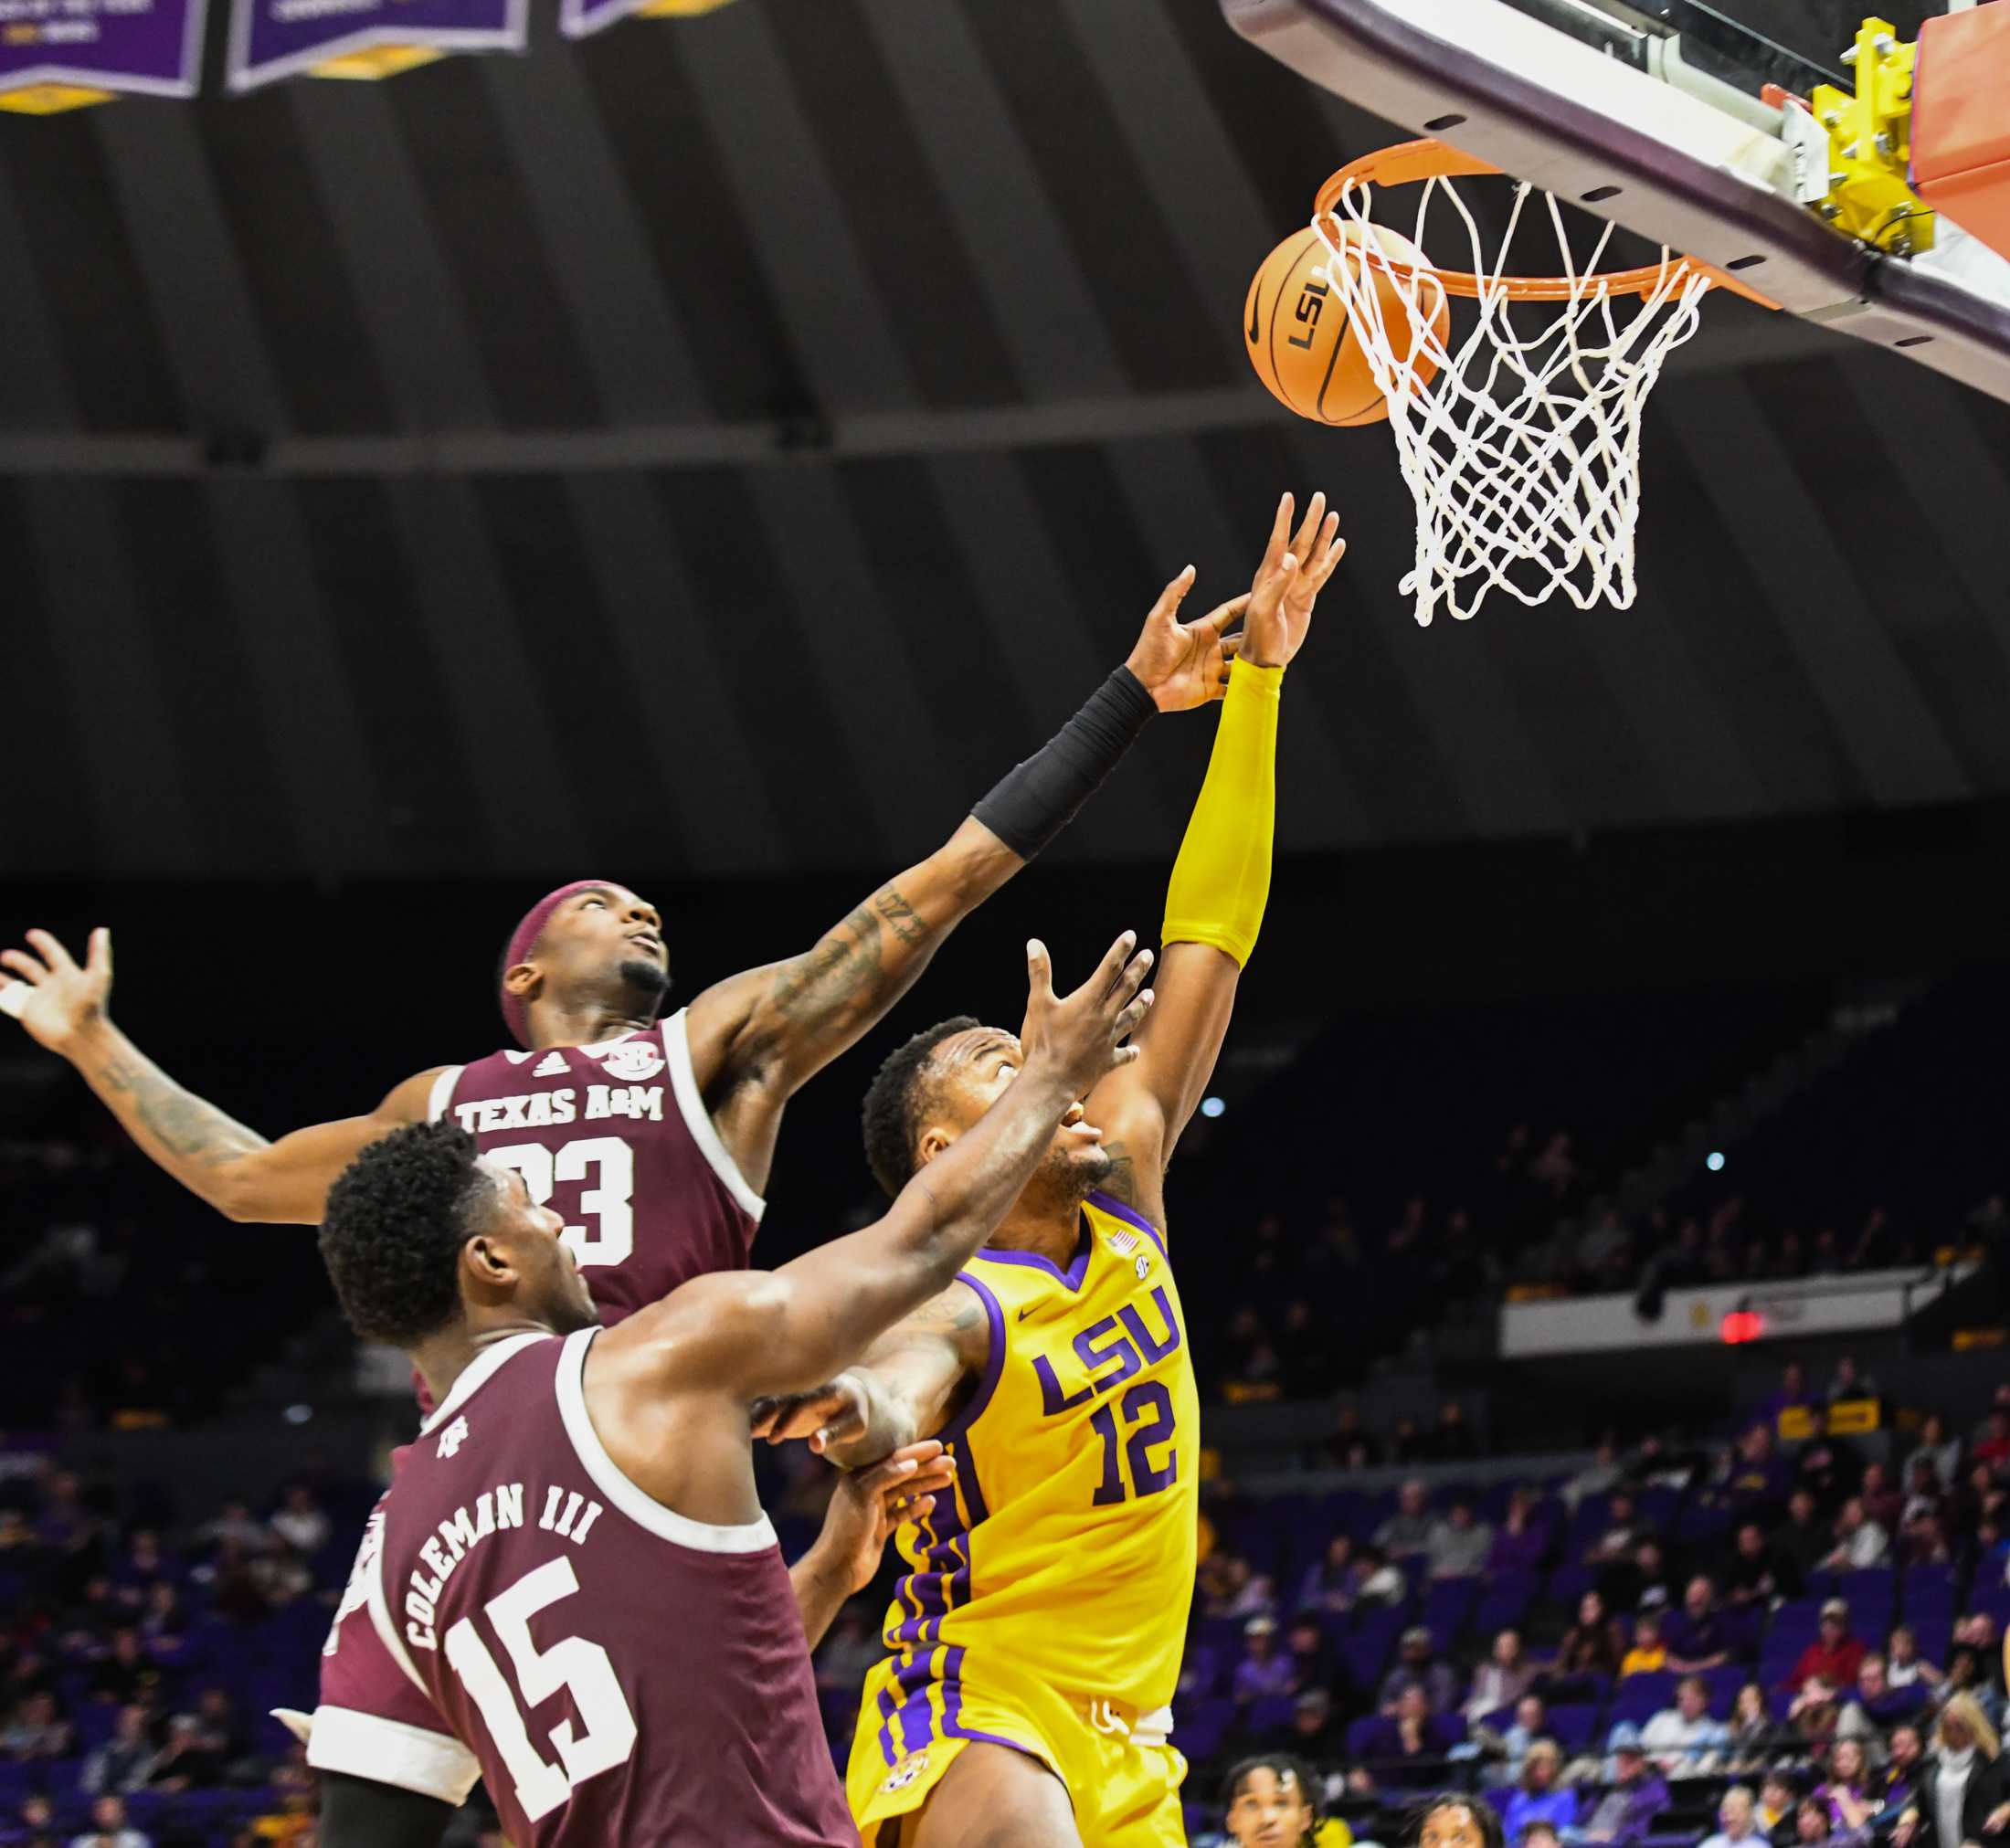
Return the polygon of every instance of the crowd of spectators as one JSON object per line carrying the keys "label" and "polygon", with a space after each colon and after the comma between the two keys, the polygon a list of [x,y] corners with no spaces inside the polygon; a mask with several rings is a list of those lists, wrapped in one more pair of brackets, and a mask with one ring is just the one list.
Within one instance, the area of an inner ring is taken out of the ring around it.
{"label": "crowd of spectators", "polygon": [[315,1791],[298,1748],[268,1712],[312,1697],[319,1653],[353,1549],[357,1521],[335,1516],[310,1485],[292,1484],[268,1507],[229,1501],[201,1524],[171,1534],[120,1510],[69,1471],[48,1462],[0,1483],[0,1845],[28,1848],[312,1848]]}
{"label": "crowd of spectators", "polygon": [[[1860,1403],[1875,1384],[1846,1361],[1819,1391],[1790,1367],[1773,1398],[1719,1451],[1677,1453],[1652,1442],[1627,1458],[1606,1452],[1565,1480],[1494,1483],[1479,1493],[1414,1480],[1379,1496],[1358,1492],[1214,1504],[1177,1712],[1182,1748],[1201,1765],[1263,1749],[1288,1751],[1318,1768],[1328,1800],[1370,1826],[1415,1792],[1454,1782],[1485,1793],[1502,1811],[1511,1848],[1551,1827],[1564,1843],[1772,1843],[1937,1845],[2010,1843],[2010,1759],[1999,1760],[2005,1621],[2010,1618],[2010,1386],[1971,1431],[1930,1414],[1900,1436],[1833,1434],[1830,1403]],[[2005,1786],[2001,1800],[1962,1822],[1954,1779],[1972,1791]]]}

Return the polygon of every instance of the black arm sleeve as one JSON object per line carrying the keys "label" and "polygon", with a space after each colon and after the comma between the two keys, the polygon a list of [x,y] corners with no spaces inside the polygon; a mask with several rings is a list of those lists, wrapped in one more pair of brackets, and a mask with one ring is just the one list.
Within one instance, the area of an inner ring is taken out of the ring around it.
{"label": "black arm sleeve", "polygon": [[318,1838],[321,1848],[438,1848],[455,1811],[447,1803],[401,1788],[333,1772],[323,1772],[323,1808]]}
{"label": "black arm sleeve", "polygon": [[973,816],[1023,861],[1031,861],[1059,833],[1120,761],[1157,710],[1151,697],[1127,668],[1116,669],[1079,711],[1039,753],[1016,766],[973,809]]}

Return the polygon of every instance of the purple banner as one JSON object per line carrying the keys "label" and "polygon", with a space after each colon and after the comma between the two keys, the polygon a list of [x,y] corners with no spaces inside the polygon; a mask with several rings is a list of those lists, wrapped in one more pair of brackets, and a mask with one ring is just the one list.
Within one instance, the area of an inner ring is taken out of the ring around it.
{"label": "purple banner", "polygon": [[135,92],[176,97],[193,96],[199,87],[205,0],[0,0],[0,103],[14,95],[16,108],[27,102],[20,93],[48,89],[53,107],[63,90]]}
{"label": "purple banner", "polygon": [[595,34],[629,16],[670,17],[689,17],[717,10],[732,0],[561,0],[559,21],[562,34],[568,38],[579,38]]}
{"label": "purple banner", "polygon": [[320,71],[330,76],[385,76],[450,51],[508,49],[521,51],[525,44],[528,0],[236,0],[231,26],[227,81],[238,92],[286,77]]}

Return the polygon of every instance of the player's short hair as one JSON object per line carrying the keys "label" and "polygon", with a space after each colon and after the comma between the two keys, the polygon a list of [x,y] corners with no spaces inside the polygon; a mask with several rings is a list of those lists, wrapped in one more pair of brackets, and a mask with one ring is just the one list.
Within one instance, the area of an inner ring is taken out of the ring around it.
{"label": "player's short hair", "polygon": [[861,1114],[866,1157],[873,1176],[890,1198],[897,1195],[917,1170],[915,1141],[928,1093],[930,1056],[944,1040],[981,1025],[975,1018],[957,1015],[915,1035],[890,1053],[877,1072],[866,1093]]}
{"label": "player's short hair", "polygon": [[1504,1848],[1505,1835],[1501,1817],[1485,1799],[1465,1791],[1455,1790],[1440,1791],[1423,1798],[1409,1809],[1400,1838],[1403,1843],[1420,1843],[1424,1827],[1432,1816],[1441,1811],[1457,1808],[1466,1810],[1473,1817],[1485,1848]]}
{"label": "player's short hair", "polygon": [[365,1148],[331,1188],[319,1236],[320,1251],[344,1314],[358,1336],[408,1348],[454,1320],[460,1309],[458,1272],[460,1251],[477,1226],[487,1192],[474,1138],[449,1122],[431,1122],[404,1125]]}
{"label": "player's short hair", "polygon": [[1310,1821],[1303,1841],[1311,1843],[1323,1817],[1320,1779],[1306,1762],[1295,1755],[1282,1752],[1267,1752],[1245,1758],[1232,1767],[1223,1781],[1221,1802],[1224,1819],[1241,1794],[1249,1778],[1258,1770],[1267,1769],[1280,1784],[1292,1783],[1303,1795],[1310,1809]]}

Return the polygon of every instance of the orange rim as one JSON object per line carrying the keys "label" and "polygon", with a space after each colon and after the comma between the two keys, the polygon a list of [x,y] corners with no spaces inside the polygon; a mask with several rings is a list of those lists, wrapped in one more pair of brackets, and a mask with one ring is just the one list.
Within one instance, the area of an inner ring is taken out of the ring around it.
{"label": "orange rim", "polygon": [[[1337,228],[1344,228],[1337,209],[1346,192],[1359,185],[1396,185],[1467,176],[1506,176],[1498,166],[1432,138],[1393,145],[1360,157],[1336,172],[1320,188],[1316,200],[1314,224],[1330,220]],[[1483,278],[1471,272],[1430,269],[1428,272],[1447,293],[1470,299],[1497,291],[1511,300],[1560,301],[1575,299],[1584,291],[1585,280],[1560,276]],[[1722,287],[1776,312],[1781,306],[1724,270],[1684,254],[1661,263],[1604,274],[1597,279],[1610,296],[1650,295],[1664,283],[1669,269],[1703,275],[1712,288]],[[1370,261],[1398,275],[1416,275],[1420,266],[1377,249],[1367,254]]]}

